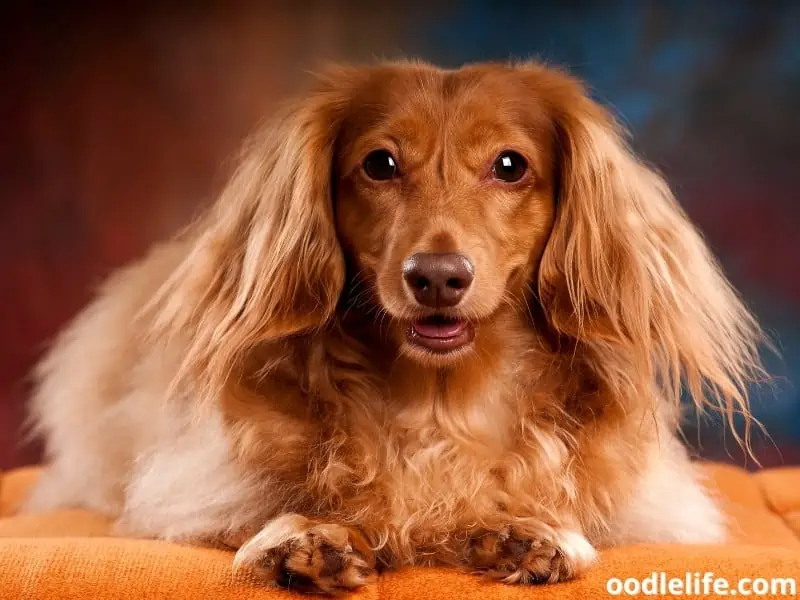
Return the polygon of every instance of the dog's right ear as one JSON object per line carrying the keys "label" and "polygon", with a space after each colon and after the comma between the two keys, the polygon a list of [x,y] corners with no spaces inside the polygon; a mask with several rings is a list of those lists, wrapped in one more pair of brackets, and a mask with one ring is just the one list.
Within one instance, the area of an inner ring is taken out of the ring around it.
{"label": "dog's right ear", "polygon": [[185,352],[179,377],[218,388],[255,346],[324,327],[333,315],[345,280],[344,261],[334,226],[331,184],[336,138],[347,109],[357,70],[341,68],[327,71],[314,91],[284,108],[247,142],[239,166],[216,203],[189,228],[177,243],[186,248],[186,254],[148,307],[154,340],[180,338]]}
{"label": "dog's right ear", "polygon": [[[706,244],[673,196],[664,179],[634,156],[611,115],[587,95],[582,85],[570,77],[534,64],[526,67],[525,73],[532,88],[547,98],[553,116],[560,153],[559,175],[560,190],[555,223],[538,271],[537,292],[553,331],[586,349],[596,372],[618,398],[641,402],[642,398],[666,399],[678,407],[686,391],[699,408],[718,407],[734,428],[734,415],[749,415],[747,390],[750,383],[764,378],[758,348],[764,339],[760,327],[723,274]],[[737,439],[746,444],[750,421],[746,419],[745,436]]]}

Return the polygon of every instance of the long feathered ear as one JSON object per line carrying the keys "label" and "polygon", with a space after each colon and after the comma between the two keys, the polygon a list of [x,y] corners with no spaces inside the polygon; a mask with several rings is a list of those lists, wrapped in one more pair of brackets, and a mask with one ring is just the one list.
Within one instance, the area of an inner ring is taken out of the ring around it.
{"label": "long feathered ear", "polygon": [[153,314],[152,336],[158,340],[180,339],[181,367],[174,385],[190,382],[196,393],[202,385],[209,393],[220,389],[256,346],[324,327],[333,316],[344,281],[344,261],[334,228],[331,183],[335,138],[348,102],[345,82],[333,75],[302,100],[283,109],[246,144],[239,166],[216,203],[188,230],[178,244],[187,253],[147,309]]}
{"label": "long feathered ear", "polygon": [[749,414],[746,385],[762,372],[757,348],[762,337],[759,327],[719,269],[702,238],[676,202],[664,180],[633,157],[612,117],[586,96],[580,84],[561,74],[554,82],[550,82],[558,99],[552,106],[561,153],[559,190],[556,221],[539,269],[538,294],[551,325],[560,334],[591,350],[594,365],[605,382],[626,398],[651,398],[654,390],[677,404],[684,389],[689,392],[700,409],[713,404],[723,410],[732,425],[735,413]]}

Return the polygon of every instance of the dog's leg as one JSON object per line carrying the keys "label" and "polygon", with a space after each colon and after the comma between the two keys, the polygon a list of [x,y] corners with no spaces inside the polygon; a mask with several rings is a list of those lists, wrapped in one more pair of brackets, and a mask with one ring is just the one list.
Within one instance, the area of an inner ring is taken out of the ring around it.
{"label": "dog's leg", "polygon": [[491,577],[509,583],[554,583],[571,579],[580,575],[597,561],[597,553],[585,536],[577,530],[551,527],[544,524],[532,524],[527,521],[522,524],[509,525],[498,531],[480,531],[473,536],[468,551],[467,562],[470,567]]}
{"label": "dog's leg", "polygon": [[725,516],[715,500],[712,493],[704,483],[702,473],[686,456],[686,452],[676,439],[664,440],[643,472],[627,504],[621,507],[606,533],[597,541],[604,546],[637,543],[686,543],[715,544],[724,542],[729,534]]}
{"label": "dog's leg", "polygon": [[249,568],[263,579],[297,591],[336,593],[358,588],[375,580],[375,557],[368,542],[358,530],[340,525],[314,521],[297,514],[289,513],[273,519],[256,535],[247,541],[237,552],[234,563],[237,568]]}

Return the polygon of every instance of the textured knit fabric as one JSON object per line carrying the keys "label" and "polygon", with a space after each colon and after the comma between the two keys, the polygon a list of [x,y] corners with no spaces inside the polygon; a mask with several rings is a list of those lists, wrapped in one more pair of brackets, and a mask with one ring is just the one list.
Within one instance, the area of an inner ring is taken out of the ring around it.
{"label": "textured knit fabric", "polygon": [[[241,600],[298,598],[296,594],[257,584],[244,576],[234,576],[231,571],[232,553],[177,545],[161,542],[107,537],[108,521],[101,516],[77,510],[61,511],[48,514],[12,516],[15,508],[37,475],[36,469],[23,469],[5,474],[0,483],[0,600],[112,599],[156,599]],[[646,578],[654,572],[666,572],[669,577],[685,578],[686,574],[710,572],[734,585],[739,578],[800,577],[800,469],[784,468],[753,474],[732,467],[708,465],[709,486],[713,488],[729,514],[734,539],[726,546],[634,546],[602,551],[600,564],[580,580],[553,586],[519,587],[487,582],[477,577],[446,569],[415,568],[384,575],[377,584],[349,596],[360,599],[405,600],[451,599],[478,600],[510,600],[526,598],[577,599],[610,598],[606,585],[609,578]]]}

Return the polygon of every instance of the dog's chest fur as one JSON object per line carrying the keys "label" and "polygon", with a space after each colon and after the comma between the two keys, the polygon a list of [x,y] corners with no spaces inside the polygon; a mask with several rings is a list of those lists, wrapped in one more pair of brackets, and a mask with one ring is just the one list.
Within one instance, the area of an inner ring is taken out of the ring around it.
{"label": "dog's chest fur", "polygon": [[[381,406],[384,414],[354,413],[348,424],[350,431],[348,450],[333,456],[327,466],[343,460],[347,465],[329,472],[357,474],[342,510],[369,515],[387,526],[413,531],[423,538],[430,532],[447,532],[550,509],[575,487],[566,469],[569,462],[568,441],[553,420],[537,413],[533,396],[535,373],[518,356],[512,361],[500,353],[495,364],[465,364],[462,368],[447,371],[415,370],[413,365],[399,365],[390,377]],[[440,543],[434,540],[417,539],[421,543]]]}

